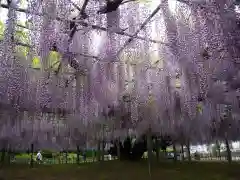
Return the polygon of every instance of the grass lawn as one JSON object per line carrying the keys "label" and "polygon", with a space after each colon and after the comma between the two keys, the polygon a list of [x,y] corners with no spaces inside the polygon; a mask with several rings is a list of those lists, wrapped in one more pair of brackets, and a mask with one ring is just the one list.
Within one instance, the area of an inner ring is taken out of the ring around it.
{"label": "grass lawn", "polygon": [[[127,162],[111,161],[106,162],[94,163],[87,163],[79,166],[75,165],[39,165],[32,169],[25,165],[12,165],[4,168],[0,170],[0,179],[3,180],[146,180],[150,180],[147,163],[145,161],[136,163]],[[177,163],[168,162],[164,163],[154,164],[152,170],[152,180],[221,180],[240,180],[240,164],[235,164],[229,165],[225,163],[216,163],[212,162],[210,163],[202,162],[187,164],[189,163]]]}
{"label": "grass lawn", "polygon": [[[29,164],[31,159],[31,154],[22,153],[15,156],[15,160],[14,162],[18,164]],[[57,164],[61,163],[58,161],[60,160],[62,164],[65,164],[66,160],[65,156],[62,154],[59,156],[54,158],[48,159],[44,157],[43,158],[43,162],[46,164]],[[68,153],[68,158],[67,162],[70,164],[72,163],[76,163],[77,161],[77,154],[72,153]],[[88,162],[92,162],[93,158],[91,157],[87,157],[86,161]],[[79,158],[80,158],[80,162],[83,162],[83,156],[80,155]],[[35,153],[33,157],[33,158],[35,162],[36,156],[37,154]]]}

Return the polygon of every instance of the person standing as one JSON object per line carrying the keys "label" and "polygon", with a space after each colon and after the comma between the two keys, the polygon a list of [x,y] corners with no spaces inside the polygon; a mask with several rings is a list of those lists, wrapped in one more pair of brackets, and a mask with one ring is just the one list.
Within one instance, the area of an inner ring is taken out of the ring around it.
{"label": "person standing", "polygon": [[41,151],[38,151],[36,158],[37,163],[39,163],[39,165],[42,161],[42,156]]}

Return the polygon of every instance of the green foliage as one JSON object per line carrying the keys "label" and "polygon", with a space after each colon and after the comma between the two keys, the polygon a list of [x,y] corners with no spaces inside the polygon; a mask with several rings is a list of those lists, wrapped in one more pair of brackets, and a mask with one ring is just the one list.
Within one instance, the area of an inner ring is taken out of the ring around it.
{"label": "green foliage", "polygon": [[30,66],[34,69],[41,69],[41,62],[39,57],[35,56],[34,56],[32,60],[32,65]]}
{"label": "green foliage", "polygon": [[93,157],[94,152],[92,150],[88,150],[87,149],[86,154],[87,159],[89,157]]}
{"label": "green foliage", "polygon": [[3,22],[1,20],[0,22],[0,40],[3,40],[5,27]]}
{"label": "green foliage", "polygon": [[43,158],[50,159],[54,157],[55,156],[57,156],[57,153],[55,151],[47,150],[42,150],[42,152],[41,153]]}
{"label": "green foliage", "polygon": [[30,154],[26,154],[23,153],[15,155],[15,157],[16,159],[21,161],[22,160],[28,160],[32,157],[31,156]]}
{"label": "green foliage", "polygon": [[[60,53],[54,51],[50,51],[48,57],[49,66],[48,68],[52,70],[57,71],[57,69],[58,69],[60,65],[60,61],[61,57]],[[32,68],[36,69],[40,69],[42,68],[41,63],[41,61],[39,57],[38,56],[34,56],[32,60]]]}
{"label": "green foliage", "polygon": [[15,40],[16,40],[23,43],[29,43],[29,38],[27,32],[26,32],[21,28],[18,30],[16,30],[15,35]]}
{"label": "green foliage", "polygon": [[50,68],[55,71],[57,70],[60,64],[60,60],[61,56],[60,53],[59,53],[55,51],[51,51],[49,52],[48,61],[50,65],[51,66],[47,68]]}
{"label": "green foliage", "polygon": [[[30,44],[29,36],[27,32],[23,30],[25,29],[22,29],[24,28],[18,27],[15,33],[14,39],[16,40],[14,41],[20,42],[26,44]],[[21,46],[17,45],[19,46],[16,46],[16,49],[17,55],[24,57],[27,57],[28,54],[30,49],[29,47]]]}
{"label": "green foliage", "polygon": [[[85,151],[86,154],[87,159],[88,158],[93,157],[94,153],[94,150],[89,150],[83,151],[85,150],[80,150],[80,152],[79,152],[81,156],[82,156]],[[77,151],[75,150],[71,151],[67,151],[70,153],[75,154],[76,157],[77,155]]]}
{"label": "green foliage", "polygon": [[[17,26],[16,29],[14,36],[14,40],[17,42],[27,45],[29,45],[31,44],[28,31],[25,29],[21,27]],[[57,52],[51,50],[48,56],[49,67],[47,68],[54,70],[52,71],[57,71],[60,65],[60,63],[61,55]],[[25,46],[19,45],[17,45],[15,50],[16,52],[16,56],[18,57],[25,58],[29,55],[30,49],[30,48]],[[34,56],[32,60],[32,68],[35,69],[41,69],[41,60],[38,56]],[[3,40],[4,36],[5,25],[1,20],[0,22],[0,40]],[[24,23],[18,22],[18,24],[29,27],[30,25],[31,27],[31,22],[26,22]],[[25,0],[22,0],[22,4],[23,2]]]}
{"label": "green foliage", "polygon": [[196,160],[200,160],[201,156],[200,153],[196,152],[194,154],[194,159]]}
{"label": "green foliage", "polygon": [[[20,42],[25,44],[29,44],[30,42],[28,32],[25,31],[24,28],[21,27],[17,27],[14,36],[15,41]],[[21,46],[17,45],[19,46],[16,46],[16,54],[17,56],[26,57],[28,55],[29,51],[29,47]],[[5,25],[1,20],[0,22],[0,40],[3,40],[4,37]],[[19,23],[17,24],[22,24],[20,23]]]}

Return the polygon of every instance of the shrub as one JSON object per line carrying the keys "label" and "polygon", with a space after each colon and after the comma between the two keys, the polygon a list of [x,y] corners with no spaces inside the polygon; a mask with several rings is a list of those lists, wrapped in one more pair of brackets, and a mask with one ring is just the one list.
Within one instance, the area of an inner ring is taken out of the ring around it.
{"label": "shrub", "polygon": [[86,153],[86,157],[92,157],[94,153],[93,152],[92,150],[87,150]]}
{"label": "shrub", "polygon": [[52,152],[52,157],[54,158],[58,158],[60,155],[60,153],[58,152]]}
{"label": "shrub", "polygon": [[195,152],[194,155],[195,160],[200,160],[200,154],[197,152]]}
{"label": "shrub", "polygon": [[42,157],[48,159],[54,158],[53,157],[54,152],[49,150],[43,150],[42,153]]}

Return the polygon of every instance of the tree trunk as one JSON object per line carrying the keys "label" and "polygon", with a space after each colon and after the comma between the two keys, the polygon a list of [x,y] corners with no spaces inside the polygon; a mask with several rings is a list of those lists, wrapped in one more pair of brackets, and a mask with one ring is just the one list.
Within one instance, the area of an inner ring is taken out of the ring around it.
{"label": "tree trunk", "polygon": [[93,151],[93,162],[95,162],[97,157],[96,158],[97,154],[95,148]]}
{"label": "tree trunk", "polygon": [[190,146],[190,141],[188,140],[186,145],[187,149],[188,162],[189,161],[190,163],[191,159]]}
{"label": "tree trunk", "polygon": [[117,143],[117,157],[119,161],[121,157],[120,146],[120,142],[121,144],[120,138],[118,138]]}
{"label": "tree trunk", "polygon": [[149,130],[147,138],[147,142],[148,154],[148,159],[151,164],[152,161],[152,152],[153,148],[152,143],[151,130]]}
{"label": "tree trunk", "polygon": [[159,149],[159,141],[156,137],[156,145],[155,143],[156,149],[156,157],[158,163],[159,161],[159,152],[160,154]]}
{"label": "tree trunk", "polygon": [[78,144],[77,146],[77,163],[79,166],[80,162],[80,150]]}
{"label": "tree trunk", "polygon": [[12,153],[11,148],[8,148],[7,159],[8,157],[7,161],[8,159],[7,163],[10,164],[11,163],[11,159]]}
{"label": "tree trunk", "polygon": [[218,152],[217,155],[218,153],[218,157],[221,161],[221,155],[220,148],[220,144],[218,140],[216,140],[217,152]]}
{"label": "tree trunk", "polygon": [[153,148],[152,143],[153,145],[152,141],[152,137],[151,134],[152,136],[151,128],[149,128],[147,136],[147,143],[148,157],[148,162],[149,174],[151,178],[151,174],[152,160],[152,152]]}
{"label": "tree trunk", "polygon": [[92,162],[95,162],[95,150],[92,150]]}
{"label": "tree trunk", "polygon": [[102,141],[98,140],[97,149],[97,161],[100,161],[101,153],[101,142]]}
{"label": "tree trunk", "polygon": [[167,157],[167,150],[165,148],[163,151],[164,158],[166,159]]}
{"label": "tree trunk", "polygon": [[2,148],[1,153],[1,164],[3,165],[5,161],[5,154],[6,156],[5,150],[6,152],[5,148]]}
{"label": "tree trunk", "polygon": [[184,149],[183,144],[181,144],[181,148],[182,160],[183,162],[185,160],[184,153]]}
{"label": "tree trunk", "polygon": [[232,161],[232,157],[230,148],[228,139],[226,138],[225,137],[225,141],[227,152],[227,159],[230,164]]}
{"label": "tree trunk", "polygon": [[30,165],[31,169],[33,167],[34,159],[33,160],[34,154],[34,144],[32,142],[31,146],[31,150],[30,148],[31,154],[31,158]]}
{"label": "tree trunk", "polygon": [[175,142],[173,142],[173,146],[174,158],[174,162],[178,161],[177,160],[177,153],[176,146]]}
{"label": "tree trunk", "polygon": [[104,161],[104,141],[103,139],[102,144],[101,156],[101,160]]}
{"label": "tree trunk", "polygon": [[58,163],[61,164],[61,151],[58,156]]}
{"label": "tree trunk", "polygon": [[66,151],[65,154],[65,164],[68,164],[68,151]]}

